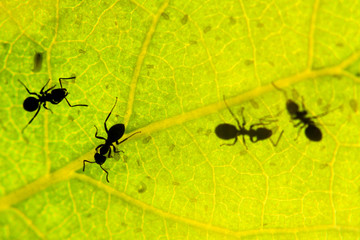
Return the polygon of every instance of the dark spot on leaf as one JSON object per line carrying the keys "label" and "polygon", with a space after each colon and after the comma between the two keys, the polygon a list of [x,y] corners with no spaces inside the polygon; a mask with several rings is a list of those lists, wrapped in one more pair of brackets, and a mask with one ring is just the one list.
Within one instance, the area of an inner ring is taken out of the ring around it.
{"label": "dark spot on leaf", "polygon": [[170,152],[174,150],[175,146],[176,145],[172,144],[169,146],[169,150]]}
{"label": "dark spot on leaf", "polygon": [[323,101],[320,97],[317,101],[318,106],[319,105],[322,105]]}
{"label": "dark spot on leaf", "polygon": [[325,169],[323,168],[329,167],[329,164],[322,164],[318,167],[321,169]]}
{"label": "dark spot on leaf", "polygon": [[154,69],[154,65],[151,65],[149,64],[145,66],[149,69]]}
{"label": "dark spot on leaf", "polygon": [[250,105],[251,104],[253,108],[258,109],[259,107],[259,105],[255,100],[251,99],[250,101]]}
{"label": "dark spot on leaf", "polygon": [[349,102],[350,108],[355,112],[357,112],[358,106],[357,101],[355,99],[351,99]]}
{"label": "dark spot on leaf", "polygon": [[166,20],[169,20],[170,19],[168,14],[164,12],[160,15]]}
{"label": "dark spot on leaf", "polygon": [[134,229],[134,232],[137,233],[142,232],[142,228],[138,228]]}
{"label": "dark spot on leaf", "polygon": [[122,152],[114,152],[113,155],[114,160],[117,161],[120,159],[120,153]]}
{"label": "dark spot on leaf", "polygon": [[140,162],[137,158],[137,162],[138,166],[140,166]]}
{"label": "dark spot on leaf", "polygon": [[70,121],[74,121],[74,117],[71,115],[69,115],[68,118]]}
{"label": "dark spot on leaf", "polygon": [[250,59],[244,61],[244,62],[246,66],[252,65],[254,62],[253,60],[248,60]]}
{"label": "dark spot on leaf", "polygon": [[114,21],[115,25],[117,26],[118,25],[117,21]]}
{"label": "dark spot on leaf", "polygon": [[264,26],[265,25],[261,22],[258,22],[256,26],[259,28],[263,28]]}
{"label": "dark spot on leaf", "polygon": [[179,186],[181,184],[179,182],[173,181],[172,185],[173,184],[175,186]]}
{"label": "dark spot on leaf", "polygon": [[200,127],[201,128],[198,128],[197,132],[198,134],[202,133],[204,129]]}
{"label": "dark spot on leaf", "polygon": [[240,151],[239,155],[240,153],[240,156],[243,156],[247,154],[247,151],[245,150],[241,150],[243,151]]}
{"label": "dark spot on leaf", "polygon": [[77,50],[80,52],[78,53],[85,54],[86,52],[86,51],[82,49]]}
{"label": "dark spot on leaf", "polygon": [[337,42],[336,45],[338,47],[344,47],[344,43],[340,42]]}
{"label": "dark spot on leaf", "polygon": [[149,142],[152,138],[153,137],[149,136],[143,139],[143,143],[145,144],[149,143]]}
{"label": "dark spot on leaf", "polygon": [[270,166],[276,166],[276,163],[272,162],[270,162]]}
{"label": "dark spot on leaf", "polygon": [[196,203],[197,201],[197,199],[195,198],[189,198],[189,201],[193,203]]}
{"label": "dark spot on leaf", "polygon": [[191,40],[188,42],[192,45],[196,45],[197,43],[197,41],[193,40]]}
{"label": "dark spot on leaf", "polygon": [[126,163],[127,163],[128,157],[127,155],[123,155],[123,162]]}
{"label": "dark spot on leaf", "polygon": [[299,93],[294,89],[292,89],[292,98],[295,99],[299,99],[300,97]]}
{"label": "dark spot on leaf", "polygon": [[40,71],[42,67],[43,57],[43,53],[36,52],[34,56],[34,66],[32,70],[34,72],[38,72]]}
{"label": "dark spot on leaf", "polygon": [[209,136],[212,132],[212,130],[208,129],[207,130],[205,133],[206,136]]}
{"label": "dark spot on leaf", "polygon": [[235,18],[231,16],[229,19],[230,21],[230,25],[235,25],[236,23],[236,19],[233,19]]}
{"label": "dark spot on leaf", "polygon": [[182,19],[181,18],[181,22],[184,26],[188,21],[188,15],[186,15],[188,14],[184,15]]}
{"label": "dark spot on leaf", "polygon": [[141,182],[139,188],[138,189],[138,193],[144,193],[147,189],[147,187],[145,183]]}
{"label": "dark spot on leaf", "polygon": [[206,26],[203,31],[205,34],[211,30],[211,26]]}

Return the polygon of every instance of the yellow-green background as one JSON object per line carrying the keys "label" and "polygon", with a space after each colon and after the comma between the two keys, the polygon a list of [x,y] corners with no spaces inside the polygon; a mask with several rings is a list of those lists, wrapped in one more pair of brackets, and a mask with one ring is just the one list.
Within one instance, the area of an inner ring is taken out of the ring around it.
{"label": "yellow-green background", "polygon": [[[288,1],[172,0],[42,1],[0,1],[0,239],[287,239],[360,239],[360,135],[358,106],[360,74],[360,6],[358,1]],[[279,121],[271,126],[277,136],[282,128],[285,132],[278,146],[274,148],[268,140],[252,144],[247,137],[248,150],[241,144],[219,147],[225,141],[217,138],[213,130],[221,122],[236,123],[224,106],[223,94],[236,115],[243,106],[248,125],[267,115],[278,116]],[[109,184],[99,166],[90,163],[82,173],[82,159],[93,160],[94,148],[102,142],[94,137],[96,124],[104,137],[103,121],[117,98],[118,102],[108,124],[125,123],[127,134],[137,131],[143,132],[118,147],[126,153],[115,156],[103,165],[109,172]],[[86,104],[90,107],[69,108],[65,102],[48,106],[54,113],[43,109],[22,136],[21,131],[34,114],[23,111],[22,102],[29,95],[17,80],[23,81],[31,91],[39,91],[49,78],[56,85],[59,77],[78,77],[64,84],[69,91],[68,99],[73,104]],[[285,108],[285,96],[270,85],[272,81],[286,90],[289,97],[300,103],[303,95],[309,114],[316,115],[330,109],[336,109],[317,121],[323,133],[323,140],[317,143],[308,141],[302,131],[296,142],[297,129],[293,127]],[[42,71],[32,73],[34,52],[45,52]]]}

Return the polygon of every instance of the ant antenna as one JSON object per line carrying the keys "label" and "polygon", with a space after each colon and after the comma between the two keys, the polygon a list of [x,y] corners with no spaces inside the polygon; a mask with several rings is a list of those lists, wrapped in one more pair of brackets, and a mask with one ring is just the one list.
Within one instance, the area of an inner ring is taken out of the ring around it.
{"label": "ant antenna", "polygon": [[84,160],[83,163],[83,171],[85,171],[85,162],[92,163],[97,163],[95,161],[93,162],[86,160]]}
{"label": "ant antenna", "polygon": [[[106,177],[107,182],[109,182],[108,177],[108,173],[99,163],[100,168],[105,172],[106,172],[107,176],[106,174]],[[84,160],[83,163],[83,172],[85,169],[85,162],[92,163],[97,163],[95,161],[93,162],[86,160]]]}
{"label": "ant antenna", "polygon": [[109,182],[108,177],[108,172],[101,166],[103,165],[99,165],[101,169],[105,172],[106,172],[107,176],[106,174],[106,178],[107,182]]}
{"label": "ant antenna", "polygon": [[274,82],[271,82],[271,83],[274,87],[275,88],[280,91],[283,92],[284,96],[285,94],[286,99],[289,99],[285,90],[282,89],[277,86],[276,86]]}

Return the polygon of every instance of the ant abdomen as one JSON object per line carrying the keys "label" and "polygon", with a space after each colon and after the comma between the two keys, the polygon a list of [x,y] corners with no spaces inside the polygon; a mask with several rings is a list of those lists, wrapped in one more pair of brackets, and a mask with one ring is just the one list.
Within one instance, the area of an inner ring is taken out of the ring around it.
{"label": "ant abdomen", "polygon": [[234,125],[223,123],[225,124],[221,124],[216,127],[215,130],[216,135],[220,138],[226,140],[235,138],[237,135],[238,130],[237,129]]}

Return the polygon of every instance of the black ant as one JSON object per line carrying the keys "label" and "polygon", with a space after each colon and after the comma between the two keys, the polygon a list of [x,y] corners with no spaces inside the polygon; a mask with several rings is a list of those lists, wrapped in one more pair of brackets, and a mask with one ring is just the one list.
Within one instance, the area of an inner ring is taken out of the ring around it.
{"label": "black ant", "polygon": [[291,118],[291,120],[298,120],[300,121],[293,126],[296,127],[300,126],[298,133],[298,134],[295,140],[299,137],[300,131],[305,127],[306,127],[305,132],[306,137],[310,140],[312,141],[316,141],[317,142],[322,140],[322,134],[321,130],[317,127],[315,123],[312,119],[327,115],[328,111],[319,115],[310,117],[307,117],[308,112],[305,108],[303,96],[302,99],[302,111],[299,110],[299,105],[295,102],[292,100],[287,98],[287,96],[286,92],[278,87],[272,82],[272,85],[278,90],[284,93],[285,96],[287,100],[286,104],[286,108]]}
{"label": "black ant", "polygon": [[[225,140],[231,139],[235,139],[232,144],[223,144],[220,146],[226,145],[230,146],[235,145],[238,139],[238,136],[242,135],[242,139],[245,146],[247,150],[247,147],[245,141],[245,135],[249,136],[251,142],[255,143],[255,142],[267,139],[273,135],[272,130],[264,127],[260,127],[255,129],[252,129],[256,126],[263,126],[267,124],[263,123],[252,124],[248,131],[245,127],[246,123],[245,118],[243,113],[245,108],[241,108],[241,113],[243,122],[241,124],[229,107],[226,102],[224,97],[224,101],[229,111],[237,123],[238,129],[233,125],[225,123],[219,125],[215,128],[215,132],[218,137]],[[276,143],[275,143],[270,139],[271,143],[276,147],[284,131],[282,131]]]}
{"label": "black ant", "polygon": [[[95,126],[96,130],[95,137],[99,139],[105,140],[105,143],[100,145],[96,147],[96,152],[94,156],[95,161],[93,162],[87,160],[83,160],[83,172],[85,169],[85,162],[92,163],[97,163],[104,172],[106,172],[106,178],[107,182],[109,182],[108,177],[108,173],[102,166],[105,162],[107,158],[108,156],[109,159],[111,155],[111,147],[113,147],[115,153],[124,152],[122,151],[117,151],[114,145],[113,144],[115,141],[118,145],[122,143],[134,135],[138,133],[142,133],[140,131],[133,134],[123,140],[119,142],[120,138],[124,135],[125,129],[125,128],[124,124],[118,124],[114,125],[108,130],[106,123],[110,116],[117,102],[117,98],[116,97],[116,101],[110,112],[107,117],[104,123],[104,127],[107,134],[107,139],[103,137],[97,135],[98,131],[97,127]],[[100,148],[99,154],[98,152],[97,152],[99,148]],[[107,157],[105,156],[108,153]]]}
{"label": "black ant", "polygon": [[62,86],[61,80],[68,79],[75,79],[75,77],[71,77],[69,78],[59,78],[59,80],[61,88],[58,88],[54,89],[56,85],[55,85],[44,91],[44,89],[49,82],[50,81],[49,79],[45,85],[44,85],[40,91],[40,94],[34,92],[30,92],[28,88],[25,86],[26,85],[19,80],[18,80],[25,88],[29,94],[37,96],[35,97],[29,97],[25,99],[23,103],[23,107],[26,111],[31,112],[37,110],[34,116],[33,117],[23,129],[22,131],[24,131],[27,126],[32,122],[39,112],[41,108],[41,104],[47,111],[48,109],[52,113],[51,109],[47,108],[46,103],[49,102],[53,104],[59,104],[64,98],[70,107],[83,106],[87,106],[85,107],[89,106],[84,104],[72,105],[70,104],[66,97],[68,93],[67,89]]}

